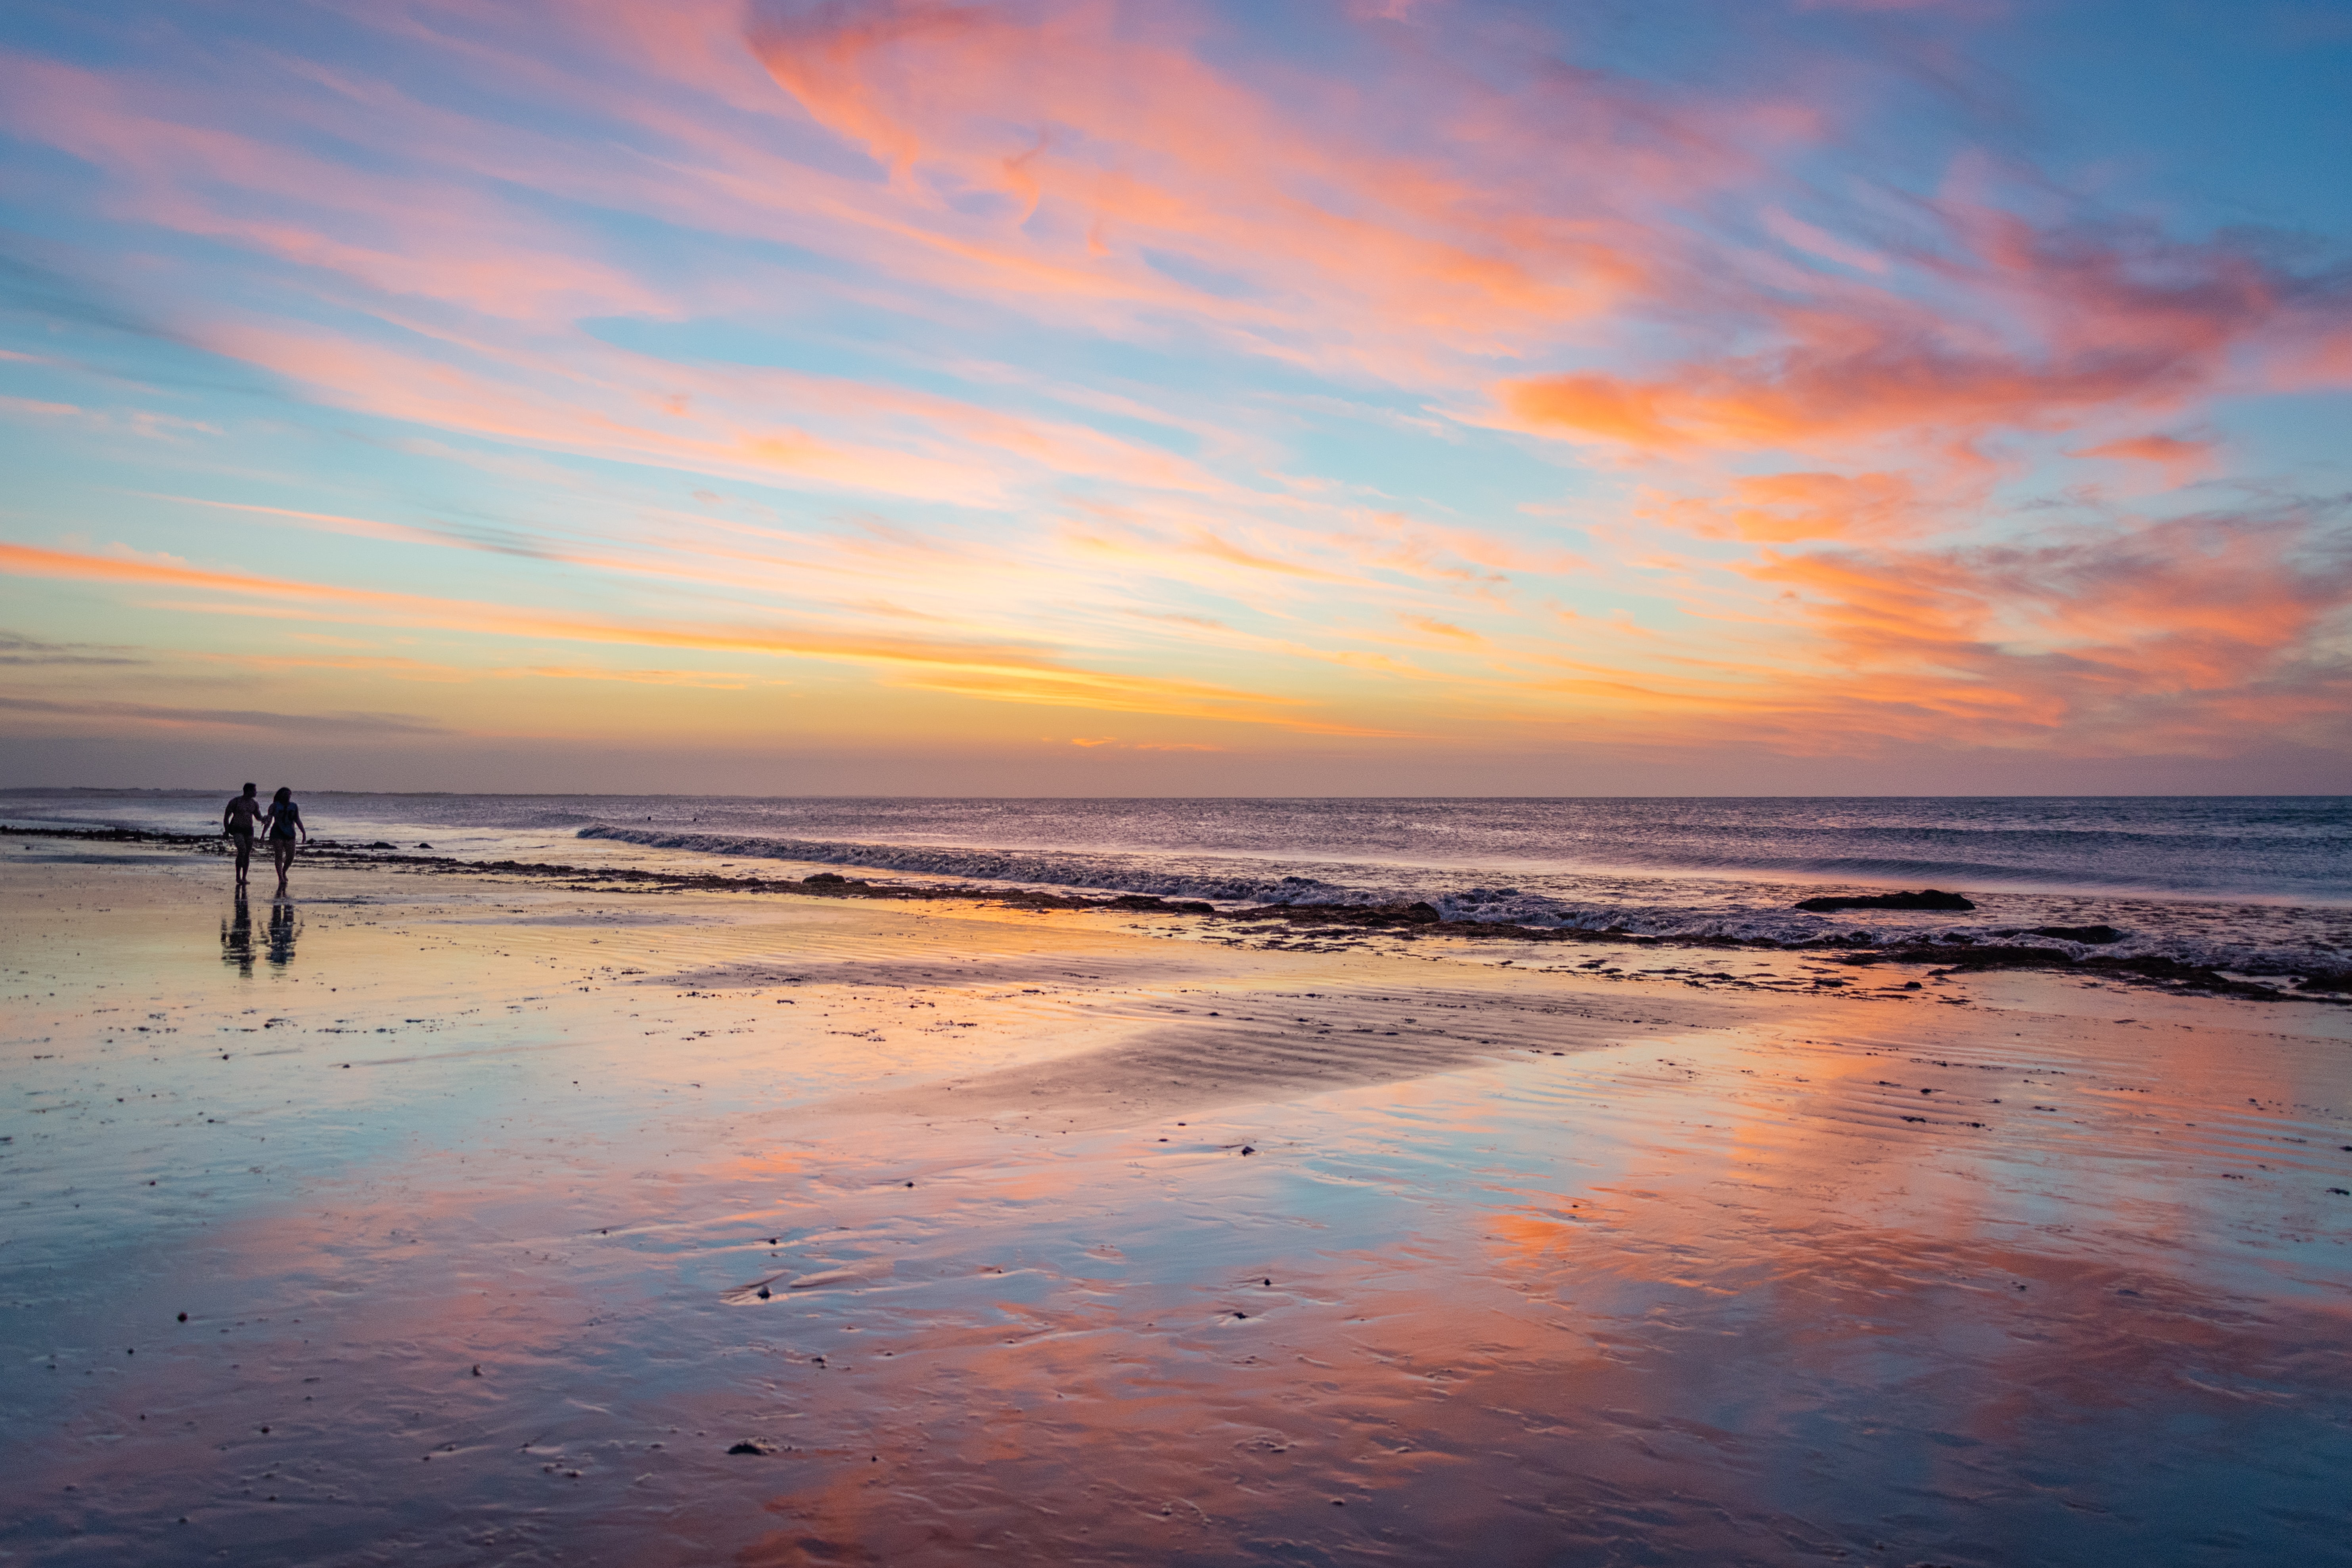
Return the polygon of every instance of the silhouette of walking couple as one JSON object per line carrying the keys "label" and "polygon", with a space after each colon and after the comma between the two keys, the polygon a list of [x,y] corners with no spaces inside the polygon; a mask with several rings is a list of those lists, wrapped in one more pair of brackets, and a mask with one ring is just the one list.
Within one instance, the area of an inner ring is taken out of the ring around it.
{"label": "silhouette of walking couple", "polygon": [[273,897],[287,896],[289,872],[299,843],[308,844],[307,827],[289,788],[280,786],[266,809],[257,797],[257,784],[247,782],[240,795],[231,799],[224,810],[223,831],[234,846],[236,860],[236,890],[240,896],[247,891],[249,865],[257,836],[268,840],[278,879]]}

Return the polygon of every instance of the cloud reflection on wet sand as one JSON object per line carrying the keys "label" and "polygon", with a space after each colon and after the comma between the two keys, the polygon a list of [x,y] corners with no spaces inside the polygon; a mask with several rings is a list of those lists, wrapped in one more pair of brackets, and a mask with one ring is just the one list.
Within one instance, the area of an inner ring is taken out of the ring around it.
{"label": "cloud reflection on wet sand", "polygon": [[[1082,1562],[2196,1562],[2232,1555],[2346,1562],[2347,1504],[2324,1458],[2352,1413],[2352,1079],[2339,1017],[2319,1009],[2131,998],[2127,1026],[2036,976],[2021,1007],[1722,994],[1428,961],[1436,944],[1319,955],[1209,950],[1161,922],[676,898],[677,922],[534,923],[575,894],[315,876],[299,956],[247,978],[219,959],[215,889],[170,870],[13,868],[7,921],[24,996],[5,1047],[24,1096],[6,1116],[20,1207],[6,1258],[17,1495],[0,1541],[43,1562],[230,1553],[248,1561],[963,1562],[979,1553]],[[1147,1083],[1249,1048],[1295,1058],[1255,1096],[1211,1083]],[[967,975],[889,984],[896,953],[962,963]]]}

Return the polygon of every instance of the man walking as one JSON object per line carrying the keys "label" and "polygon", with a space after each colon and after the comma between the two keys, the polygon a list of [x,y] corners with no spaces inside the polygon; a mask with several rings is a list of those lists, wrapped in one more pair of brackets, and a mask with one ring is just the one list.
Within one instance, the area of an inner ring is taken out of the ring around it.
{"label": "man walking", "polygon": [[235,848],[235,879],[236,894],[243,895],[246,891],[257,818],[262,811],[256,783],[246,783],[240,795],[230,800],[225,808],[222,829]]}

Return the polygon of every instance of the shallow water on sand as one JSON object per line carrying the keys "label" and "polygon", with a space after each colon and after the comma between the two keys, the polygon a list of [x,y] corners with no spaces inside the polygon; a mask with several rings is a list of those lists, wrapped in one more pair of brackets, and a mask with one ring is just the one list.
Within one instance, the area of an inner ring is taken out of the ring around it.
{"label": "shallow water on sand", "polygon": [[1617,979],[1527,971],[1545,949],[1365,938],[1339,952],[1232,950],[1178,919],[669,895],[634,898],[352,871],[307,875],[302,903],[235,915],[211,867],[143,850],[59,850],[0,868],[7,1091],[0,1105],[5,1501],[0,1553],[38,1563],[1096,1562],[1099,1563],[2352,1563],[2352,1054],[2343,1009],[2124,994],[2025,974],[1863,998],[1723,993],[1657,971],[1692,961],[1650,952]]}

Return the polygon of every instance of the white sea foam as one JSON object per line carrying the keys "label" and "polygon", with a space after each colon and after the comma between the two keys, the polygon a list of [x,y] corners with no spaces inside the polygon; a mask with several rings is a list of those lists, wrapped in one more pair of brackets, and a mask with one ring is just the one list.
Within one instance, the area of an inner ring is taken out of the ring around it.
{"label": "white sea foam", "polygon": [[[1869,910],[1815,914],[1792,906],[1825,890],[1822,883],[1650,874],[1548,872],[1475,883],[1448,870],[1318,861],[1283,862],[1187,855],[1013,849],[761,837],[604,824],[581,828],[578,836],[739,861],[770,859],[916,877],[948,877],[999,885],[1201,900],[1228,908],[1275,904],[1366,906],[1425,900],[1449,920],[1623,932],[1673,940],[1737,939],[1797,944],[1833,938],[1881,946],[1921,941],[2039,947],[2077,957],[2155,958],[2260,975],[2329,974],[2352,964],[2352,912],[2338,907],[2300,908],[2282,902],[2065,892],[1969,890],[1978,909],[1966,914]],[[2038,934],[2035,929],[2099,926],[2116,929],[2121,940],[2097,944]],[[1869,891],[1851,882],[1826,890]],[[1937,868],[1947,883],[1966,879]]]}

